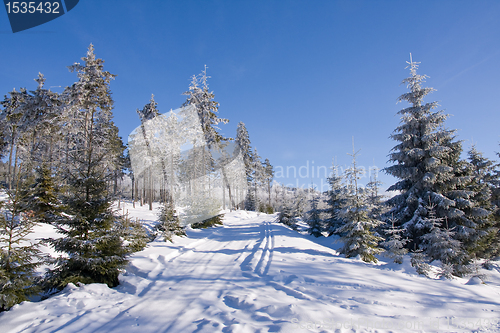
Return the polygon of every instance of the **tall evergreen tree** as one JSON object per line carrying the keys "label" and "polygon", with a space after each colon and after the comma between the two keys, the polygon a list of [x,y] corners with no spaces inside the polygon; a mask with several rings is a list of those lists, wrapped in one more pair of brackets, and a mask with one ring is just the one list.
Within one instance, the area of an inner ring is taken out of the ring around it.
{"label": "tall evergreen tree", "polygon": [[59,230],[64,237],[49,240],[56,251],[68,254],[57,259],[57,267],[48,275],[53,287],[60,288],[71,282],[91,283],[96,282],[115,286],[119,283],[118,276],[120,269],[124,267],[129,250],[124,244],[120,232],[123,219],[115,215],[111,207],[111,199],[106,182],[112,178],[111,166],[118,157],[111,142],[118,140],[111,136],[117,133],[113,131],[112,116],[113,103],[109,85],[114,76],[103,69],[104,61],[95,57],[93,45],[91,43],[86,56],[82,58],[85,64],[76,63],[69,69],[77,72],[79,80],[65,91],[70,98],[73,118],[73,134],[69,137],[70,147],[68,157],[70,162],[65,176],[68,183],[68,192],[65,198],[68,214],[58,222]]}
{"label": "tall evergreen tree", "polygon": [[313,192],[313,197],[311,201],[311,210],[307,214],[307,222],[309,226],[308,233],[316,237],[322,236],[322,231],[323,227],[322,226],[321,211],[318,206],[320,201],[319,195]]}
{"label": "tall evergreen tree", "polygon": [[328,236],[335,234],[336,230],[342,225],[342,221],[340,217],[339,218],[339,213],[346,200],[346,188],[342,185],[343,179],[343,175],[339,174],[338,170],[338,166],[332,162],[332,172],[330,176],[326,179],[330,185],[330,189],[327,193],[327,197],[326,201],[327,207],[325,210],[327,217],[325,221],[325,228],[328,233]]}
{"label": "tall evergreen tree", "polygon": [[252,180],[253,178],[252,191],[254,192],[255,208],[256,211],[263,211],[262,203],[259,197],[258,191],[260,186],[265,182],[265,170],[261,161],[261,158],[256,148],[253,148],[252,161],[253,161],[252,168]]}
{"label": "tall evergreen tree", "polygon": [[395,262],[395,263],[402,264],[404,255],[409,251],[404,247],[408,240],[402,238],[401,234],[404,230],[396,227],[394,223],[395,219],[389,217],[389,222],[391,226],[385,228],[384,232],[387,236],[387,239],[380,244],[386,249],[387,254],[385,254]]}
{"label": "tall evergreen tree", "polygon": [[340,252],[349,258],[359,255],[364,262],[377,262],[375,255],[383,251],[378,244],[383,239],[373,233],[373,229],[383,223],[370,216],[371,209],[366,196],[366,191],[361,191],[357,182],[360,178],[361,170],[357,167],[356,158],[357,154],[353,148],[352,160],[352,164],[350,168],[346,170],[346,177],[351,187],[350,191],[338,214],[343,224],[335,231],[341,235],[340,239],[344,244]]}
{"label": "tall evergreen tree", "polygon": [[63,211],[63,206],[59,198],[59,189],[55,182],[50,170],[47,165],[43,164],[35,169],[36,177],[30,194],[29,207],[35,216],[37,221],[49,224],[55,222],[60,218]]}
{"label": "tall evergreen tree", "polygon": [[208,81],[209,76],[207,76],[207,65],[200,75],[193,76],[189,90],[184,93],[188,98],[182,106],[194,105],[198,114],[206,143],[209,148],[213,148],[217,143],[230,140],[230,138],[226,138],[219,133],[217,125],[220,123],[227,124],[229,120],[217,116],[219,104],[218,102],[214,101],[214,93],[209,90]]}
{"label": "tall evergreen tree", "polygon": [[453,267],[461,264],[459,253],[460,254],[464,253],[462,249],[462,243],[454,238],[455,232],[448,227],[446,218],[437,218],[434,212],[435,205],[425,207],[428,209],[428,216],[424,220],[427,224],[431,232],[421,236],[422,242],[420,246],[424,253],[431,261],[436,260],[441,260],[441,265],[440,276],[451,278],[451,274],[454,270]]}
{"label": "tall evergreen tree", "polygon": [[7,181],[9,189],[12,189],[12,186],[15,182],[18,165],[18,157],[20,149],[19,148],[23,145],[22,138],[24,130],[21,120],[23,116],[23,106],[28,96],[26,89],[22,88],[19,92],[14,89],[1,103],[3,107],[0,117],[2,129],[2,133],[3,141],[6,142],[6,151],[1,154],[8,154],[8,160]]}
{"label": "tall evergreen tree", "polygon": [[173,242],[173,236],[186,236],[185,227],[181,226],[180,221],[172,204],[170,203],[166,203],[161,207],[160,212],[158,218],[159,223],[156,227],[157,232],[161,234],[165,241]]}
{"label": "tall evergreen tree", "polygon": [[464,188],[470,193],[467,201],[462,201],[464,214],[461,218],[468,222],[463,225],[472,225],[472,228],[464,226],[462,228],[468,228],[462,234],[461,240],[469,254],[476,257],[485,258],[489,258],[499,253],[499,245],[496,238],[498,230],[495,226],[494,216],[493,212],[494,208],[491,201],[494,184],[496,178],[495,169],[497,166],[494,162],[484,157],[482,153],[473,145],[468,152],[468,163],[465,164],[465,173],[470,176],[470,180],[466,183]]}
{"label": "tall evergreen tree", "polygon": [[252,183],[252,170],[253,160],[252,149],[250,141],[248,132],[244,123],[240,122],[237,127],[237,133],[235,141],[238,146],[243,157],[243,159],[245,166],[245,170],[248,184]]}
{"label": "tall evergreen tree", "polygon": [[33,232],[33,228],[36,224],[33,219],[33,214],[29,210],[28,206],[29,186],[18,177],[12,189],[7,191],[8,198],[6,203],[0,202],[0,311],[7,310],[14,305],[27,300],[29,296],[38,291],[36,269],[39,265],[43,263],[43,258],[38,243],[32,243],[26,237]]}
{"label": "tall evergreen tree", "polygon": [[265,183],[267,187],[268,197],[268,201],[266,211],[266,213],[271,214],[273,213],[273,209],[271,203],[271,186],[274,176],[274,172],[273,167],[270,163],[269,159],[266,158],[263,164],[264,172],[264,177]]}
{"label": "tall evergreen tree", "polygon": [[448,116],[441,111],[432,111],[438,106],[437,102],[424,103],[423,98],[435,90],[431,88],[423,88],[421,85],[428,76],[417,74],[418,64],[410,59],[409,66],[411,75],[402,81],[411,90],[399,97],[399,101],[407,101],[412,105],[399,111],[401,118],[401,123],[390,137],[399,143],[389,153],[390,162],[396,163],[384,169],[386,173],[397,178],[397,182],[389,187],[388,191],[396,191],[400,193],[386,202],[393,207],[389,213],[397,219],[397,226],[402,226],[410,238],[409,247],[414,249],[418,248],[421,236],[429,232],[424,220],[429,212],[424,207],[430,204],[437,204],[436,213],[441,217],[451,215],[455,201],[445,196],[460,180],[456,178],[455,173],[461,150],[460,142],[453,141],[455,130],[444,130],[444,122]]}

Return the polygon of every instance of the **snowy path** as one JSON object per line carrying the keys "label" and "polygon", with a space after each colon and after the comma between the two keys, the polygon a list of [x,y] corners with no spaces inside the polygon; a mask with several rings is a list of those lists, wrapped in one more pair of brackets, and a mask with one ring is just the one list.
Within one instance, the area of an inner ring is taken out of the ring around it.
{"label": "snowy path", "polygon": [[469,325],[467,331],[482,329],[493,332],[500,331],[498,324],[489,324],[500,317],[500,287],[493,285],[463,285],[468,280],[439,281],[416,276],[408,265],[381,264],[375,265],[341,257],[333,250],[279,224],[273,222],[274,216],[238,211],[226,215],[224,227],[189,231],[189,238],[176,238],[175,243],[153,242],[145,250],[134,255],[125,273],[121,277],[122,284],[114,290],[98,284],[67,288],[63,293],[42,302],[21,304],[0,316],[0,332],[272,332],[296,332],[373,331],[378,328],[377,332],[435,332],[464,331],[457,325]]}

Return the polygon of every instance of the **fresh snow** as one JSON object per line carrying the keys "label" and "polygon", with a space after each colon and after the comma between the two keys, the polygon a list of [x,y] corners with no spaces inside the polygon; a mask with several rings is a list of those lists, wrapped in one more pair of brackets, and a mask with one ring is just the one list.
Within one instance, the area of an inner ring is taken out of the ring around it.
{"label": "fresh snow", "polygon": [[[500,262],[492,262],[493,269],[481,271],[487,277],[466,279],[440,280],[418,276],[410,265],[408,255],[400,266],[381,256],[378,264],[367,264],[356,258],[346,259],[335,250],[342,245],[333,243],[333,238],[316,238],[296,232],[281,224],[275,222],[277,216],[244,211],[226,212],[223,227],[200,230],[187,229],[188,238],[175,237],[173,244],[158,239],[148,245],[146,249],[131,256],[129,265],[120,277],[121,285],[112,289],[103,284],[69,285],[60,293],[40,302],[25,302],[0,315],[0,331],[5,332],[271,332],[500,332]],[[122,203],[121,211],[151,227],[156,219],[156,211],[150,212],[146,206],[132,208],[131,203]],[[42,238],[56,235],[50,226],[38,227],[36,237]]]}

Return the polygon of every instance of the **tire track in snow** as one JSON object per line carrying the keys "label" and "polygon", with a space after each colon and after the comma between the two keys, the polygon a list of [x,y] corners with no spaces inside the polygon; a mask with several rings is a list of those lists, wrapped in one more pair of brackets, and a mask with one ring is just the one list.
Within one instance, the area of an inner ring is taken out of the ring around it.
{"label": "tire track in snow", "polygon": [[261,224],[260,238],[253,247],[250,254],[246,256],[240,265],[240,269],[245,277],[252,278],[256,275],[260,277],[266,276],[268,274],[272,261],[275,242],[272,230],[271,222],[266,221]]}

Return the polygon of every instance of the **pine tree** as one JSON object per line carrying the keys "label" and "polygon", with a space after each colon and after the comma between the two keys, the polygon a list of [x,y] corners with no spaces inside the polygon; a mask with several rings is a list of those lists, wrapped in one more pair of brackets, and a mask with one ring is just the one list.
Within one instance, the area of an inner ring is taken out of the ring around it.
{"label": "pine tree", "polygon": [[371,208],[366,197],[366,192],[360,191],[357,182],[362,171],[357,167],[356,160],[357,153],[353,148],[352,160],[352,164],[350,168],[346,170],[346,177],[351,185],[351,190],[346,200],[343,204],[338,214],[343,224],[335,231],[341,235],[340,241],[345,244],[339,252],[343,254],[348,258],[359,255],[364,262],[377,262],[375,255],[384,251],[377,244],[384,239],[373,234],[373,229],[383,223],[370,216]]}
{"label": "pine tree", "polygon": [[151,239],[143,225],[139,221],[135,221],[131,220],[128,216],[123,216],[121,219],[121,223],[117,224],[118,233],[120,234],[124,241],[124,245],[129,253],[136,252],[143,250]]}
{"label": "pine tree", "polygon": [[200,75],[192,77],[191,84],[188,91],[183,94],[188,96],[186,101],[182,106],[194,105],[198,114],[205,140],[205,142],[209,148],[212,148],[220,142],[231,140],[224,137],[218,132],[217,124],[221,123],[226,124],[230,120],[217,117],[219,103],[214,100],[214,93],[209,90],[208,81],[209,76],[207,76],[207,65]]}
{"label": "pine tree", "polygon": [[7,143],[6,149],[8,154],[8,159],[7,163],[8,167],[7,174],[7,179],[8,187],[10,190],[15,182],[17,172],[18,162],[19,148],[22,144],[23,129],[21,120],[23,116],[23,106],[28,96],[26,89],[22,88],[19,92],[14,89],[1,103],[4,108],[0,114],[0,118],[2,126],[2,133],[3,141]]}
{"label": "pine tree", "polygon": [[414,62],[410,59],[409,66],[411,75],[402,81],[411,91],[400,96],[398,101],[408,101],[412,106],[402,109],[399,113],[401,117],[401,123],[390,137],[399,143],[390,151],[390,161],[396,163],[384,169],[386,173],[399,179],[395,184],[389,187],[388,191],[397,191],[401,192],[386,202],[393,208],[388,213],[396,218],[398,226],[402,226],[411,240],[407,245],[409,249],[418,248],[421,236],[429,232],[428,228],[424,227],[428,211],[424,207],[430,204],[436,204],[436,212],[438,216],[451,218],[458,213],[454,207],[456,203],[454,199],[450,199],[447,195],[456,197],[464,193],[453,192],[463,180],[456,176],[461,150],[461,143],[454,141],[454,130],[444,130],[444,122],[448,116],[441,111],[432,111],[438,106],[437,102],[424,103],[423,98],[435,89],[421,87],[427,76],[417,74],[418,63]]}
{"label": "pine tree", "polygon": [[[429,212],[427,217],[424,220],[431,232],[421,236],[422,242],[420,247],[428,258],[432,261],[437,260],[441,260],[441,271],[440,275],[450,279],[449,272],[451,268],[453,272],[457,271],[456,266],[461,266],[462,264],[461,256],[465,252],[461,249],[462,243],[454,238],[455,232],[448,227],[448,225],[442,225],[446,222],[446,218],[439,218],[435,216],[435,205],[431,206],[427,206],[426,208]],[[463,271],[462,267],[458,268]]]}
{"label": "pine tree", "polygon": [[461,218],[470,220],[475,228],[467,230],[467,235],[460,238],[466,249],[471,256],[482,258],[490,258],[498,254],[499,246],[495,237],[499,230],[495,226],[494,216],[493,212],[494,208],[491,201],[494,184],[496,178],[495,169],[497,166],[494,162],[484,157],[482,153],[477,150],[473,145],[468,152],[468,160],[466,173],[470,176],[470,180],[466,185],[465,189],[470,191],[469,201],[463,201],[463,206],[464,216]]}
{"label": "pine tree", "polygon": [[313,236],[318,237],[322,236],[322,222],[323,222],[320,215],[321,211],[318,206],[320,200],[319,195],[313,194],[313,197],[311,201],[311,210],[307,213],[308,217],[306,222],[307,222],[309,226],[308,233]]}
{"label": "pine tree", "polygon": [[264,172],[264,176],[265,182],[267,186],[268,196],[268,201],[266,209],[266,213],[271,214],[274,212],[273,208],[271,204],[271,186],[274,176],[274,172],[273,167],[270,163],[269,159],[266,158],[263,164]]}
{"label": "pine tree", "polygon": [[384,207],[383,200],[384,196],[380,194],[380,187],[383,183],[378,180],[378,168],[374,174],[375,175],[370,175],[370,180],[367,184],[365,189],[367,192],[367,197],[368,203],[372,206],[372,210],[370,213],[374,219],[380,219],[383,213]]}
{"label": "pine tree", "polygon": [[112,122],[112,109],[113,105],[109,85],[114,76],[103,69],[103,60],[95,58],[92,43],[88,50],[84,65],[77,63],[69,67],[73,71],[77,71],[79,80],[71,87],[66,89],[66,94],[70,97],[73,116],[73,134],[69,137],[70,147],[68,154],[69,162],[66,172],[66,180],[68,184],[68,191],[65,200],[67,215],[58,222],[58,228],[63,237],[49,240],[57,252],[65,252],[67,256],[58,258],[56,268],[48,274],[49,281],[55,288],[62,288],[68,283],[105,283],[112,287],[118,285],[118,277],[120,270],[124,267],[129,250],[123,243],[123,238],[120,232],[123,219],[115,215],[111,207],[111,197],[108,191],[107,182],[112,179],[113,174],[110,170],[114,162],[118,157],[111,142],[118,140],[110,136],[115,135]]}
{"label": "pine tree", "polygon": [[166,203],[161,207],[158,220],[159,222],[156,227],[157,232],[160,233],[164,240],[164,241],[168,241],[173,242],[173,236],[187,236],[185,232],[185,228],[180,225],[180,221],[172,204]]}
{"label": "pine tree", "polygon": [[387,236],[387,239],[380,244],[386,249],[386,256],[392,259],[395,263],[402,264],[404,255],[408,252],[406,248],[404,248],[405,244],[407,243],[407,239],[402,239],[401,233],[403,232],[403,229],[397,228],[394,223],[396,219],[390,218],[389,221],[391,223],[391,227],[385,228],[384,232]]}
{"label": "pine tree", "polygon": [[18,178],[13,189],[7,191],[8,199],[6,203],[0,202],[0,311],[7,310],[14,305],[27,300],[29,296],[39,291],[37,283],[39,279],[36,274],[36,268],[43,263],[43,258],[39,249],[39,244],[30,242],[26,237],[33,232],[33,228],[36,224],[33,219],[33,213],[29,211],[27,202],[28,184],[24,183]]}
{"label": "pine tree", "polygon": [[342,222],[339,216],[339,213],[346,200],[346,190],[342,183],[344,178],[343,176],[338,174],[338,166],[332,163],[332,171],[331,176],[327,178],[328,183],[330,184],[330,188],[327,194],[328,197],[326,201],[327,207],[325,212],[328,217],[325,221],[325,228],[328,233],[328,237],[336,233],[334,232],[341,226]]}
{"label": "pine tree", "polygon": [[297,221],[296,213],[293,206],[293,202],[284,205],[281,208],[277,218],[277,221],[286,225],[290,227],[295,230],[297,229],[296,223]]}
{"label": "pine tree", "polygon": [[253,182],[252,176],[252,172],[253,158],[251,145],[248,132],[244,123],[240,122],[237,127],[237,133],[235,141],[238,146],[243,157],[243,160],[245,165],[245,169],[247,180],[249,184]]}
{"label": "pine tree", "polygon": [[415,250],[411,255],[411,266],[415,268],[417,273],[420,275],[428,276],[431,269],[430,266],[427,261],[428,261],[425,255],[421,249],[417,250]]}
{"label": "pine tree", "polygon": [[60,218],[63,211],[63,207],[61,202],[59,199],[59,189],[56,185],[50,169],[44,164],[36,168],[35,172],[36,174],[36,179],[30,194],[29,207],[33,212],[37,221],[50,224],[56,221]]}
{"label": "pine tree", "polygon": [[[182,106],[194,106],[201,126],[204,143],[197,143],[200,145],[205,145],[208,149],[206,154],[205,147],[201,148],[203,153],[202,155],[201,166],[204,171],[203,175],[207,174],[214,168],[214,159],[212,155],[212,149],[220,153],[224,148],[224,143],[234,139],[224,136],[219,132],[220,128],[216,126],[220,123],[226,124],[230,121],[228,119],[217,117],[219,103],[214,100],[215,94],[209,90],[208,81],[209,77],[207,74],[207,65],[205,67],[201,74],[197,76],[193,76],[189,90],[184,93],[188,97]],[[231,204],[234,200],[231,185],[227,174],[225,168],[221,168],[223,181],[228,190]]]}
{"label": "pine tree", "polygon": [[253,189],[249,190],[254,192],[253,197],[255,201],[255,205],[254,210],[257,211],[265,211],[262,209],[262,203],[259,198],[258,190],[260,185],[265,182],[265,171],[261,161],[261,157],[260,157],[256,148],[254,148],[252,156],[252,169]]}
{"label": "pine tree", "polygon": [[[496,232],[493,236],[493,241],[489,251],[488,255],[492,257],[496,257],[500,256],[500,170],[498,169],[499,165],[497,164],[495,167],[493,179],[489,179],[489,184],[491,191],[491,196],[490,201],[491,205],[491,209],[493,213],[492,217],[493,221],[493,226]],[[500,153],[496,154],[500,157]]]}
{"label": "pine tree", "polygon": [[36,165],[45,163],[51,167],[54,163],[53,160],[57,153],[55,147],[57,143],[61,140],[60,129],[62,125],[62,104],[61,97],[56,93],[44,88],[44,84],[46,80],[43,74],[39,73],[38,78],[34,80],[38,83],[37,89],[29,93],[24,100],[22,107],[23,116],[20,121],[20,128],[23,132],[25,139],[25,147],[26,151],[22,161],[25,165],[29,163],[31,167],[25,166],[33,170]]}

